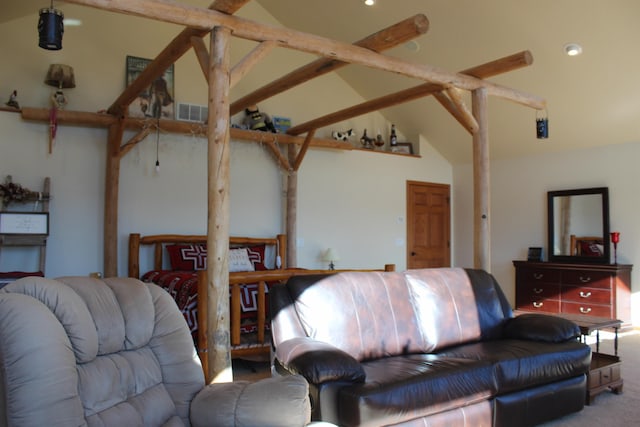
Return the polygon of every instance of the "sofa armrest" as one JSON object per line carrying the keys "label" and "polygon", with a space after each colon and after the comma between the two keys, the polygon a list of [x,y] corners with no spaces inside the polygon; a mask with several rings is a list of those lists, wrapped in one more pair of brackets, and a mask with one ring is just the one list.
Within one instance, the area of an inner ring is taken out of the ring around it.
{"label": "sofa armrest", "polygon": [[563,342],[576,339],[580,336],[580,329],[577,324],[569,320],[557,316],[533,313],[529,314],[523,314],[507,320],[504,330],[504,334],[506,338],[526,339],[527,340],[549,342]]}
{"label": "sofa armrest", "polygon": [[343,351],[329,344],[304,337],[300,337],[285,341],[276,348],[276,358],[283,368],[292,373],[304,376],[310,383],[317,384],[330,381],[364,382],[366,375],[362,366],[355,358]]}
{"label": "sofa armrest", "polygon": [[307,425],[310,421],[310,412],[309,387],[305,379],[297,375],[281,377],[267,378],[256,382],[242,381],[227,383],[216,383],[207,385],[196,395],[191,404],[190,415],[191,424],[195,427],[257,426],[290,427],[299,427]]}

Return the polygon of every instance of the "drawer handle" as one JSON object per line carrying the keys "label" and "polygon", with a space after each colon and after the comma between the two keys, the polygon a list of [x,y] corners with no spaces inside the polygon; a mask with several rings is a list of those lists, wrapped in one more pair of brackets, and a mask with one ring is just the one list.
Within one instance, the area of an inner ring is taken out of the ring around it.
{"label": "drawer handle", "polygon": [[533,305],[536,308],[540,308],[542,307],[544,303],[542,302],[535,302],[534,300]]}
{"label": "drawer handle", "polygon": [[589,298],[591,296],[591,292],[586,292],[580,291],[579,295],[580,295],[581,298]]}
{"label": "drawer handle", "polygon": [[591,280],[590,276],[585,276],[587,277],[581,276],[580,275],[579,280],[583,283],[587,283],[591,281]]}
{"label": "drawer handle", "polygon": [[580,312],[584,314],[587,314],[591,312],[593,310],[589,307],[585,308],[584,307],[580,307]]}
{"label": "drawer handle", "polygon": [[536,294],[541,294],[544,290],[541,288],[533,288],[533,292]]}
{"label": "drawer handle", "polygon": [[542,273],[534,273],[533,275],[534,279],[539,280],[543,278],[544,276],[544,274]]}

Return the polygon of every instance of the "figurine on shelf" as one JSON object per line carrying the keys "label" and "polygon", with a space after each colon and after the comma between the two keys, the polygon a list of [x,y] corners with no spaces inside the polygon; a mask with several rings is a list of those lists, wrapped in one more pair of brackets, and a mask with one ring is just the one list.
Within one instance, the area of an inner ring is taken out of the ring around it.
{"label": "figurine on shelf", "polygon": [[367,132],[365,128],[364,131],[364,132],[360,140],[360,141],[364,148],[371,149],[373,148],[373,143],[374,139],[367,136]]}
{"label": "figurine on shelf", "polygon": [[350,137],[354,135],[354,133],[353,129],[349,129],[349,130],[341,132],[339,131],[333,131],[331,135],[333,139],[341,141],[348,141]]}
{"label": "figurine on shelf", "polygon": [[257,105],[251,105],[244,110],[246,115],[243,122],[247,129],[260,131],[271,132],[276,133],[277,132],[273,123],[269,115],[265,113],[259,111]]}
{"label": "figurine on shelf", "polygon": [[17,90],[14,90],[11,94],[9,100],[4,104],[6,105],[13,108],[20,109],[19,102],[18,104],[17,97]]}

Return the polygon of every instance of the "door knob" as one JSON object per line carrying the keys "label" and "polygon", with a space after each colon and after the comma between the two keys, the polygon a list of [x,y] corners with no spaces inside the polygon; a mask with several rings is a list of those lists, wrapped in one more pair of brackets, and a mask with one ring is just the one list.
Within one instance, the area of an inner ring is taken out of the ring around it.
{"label": "door knob", "polygon": [[412,251],[411,254],[411,256],[415,256],[416,254],[417,253]]}

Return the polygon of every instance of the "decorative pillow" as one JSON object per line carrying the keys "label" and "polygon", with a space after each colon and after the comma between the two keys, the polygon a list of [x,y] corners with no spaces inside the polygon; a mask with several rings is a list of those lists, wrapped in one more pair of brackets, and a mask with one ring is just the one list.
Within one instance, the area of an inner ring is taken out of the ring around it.
{"label": "decorative pillow", "polygon": [[229,252],[229,272],[234,272],[255,271],[254,266],[249,257],[249,254],[247,248],[240,248],[236,249],[231,249]]}
{"label": "decorative pillow", "polygon": [[190,271],[206,269],[207,259],[207,249],[205,244],[185,244],[183,245],[167,245],[166,247],[169,254],[171,269],[174,270]]}
{"label": "decorative pillow", "polygon": [[601,251],[600,246],[594,241],[583,241],[579,244],[581,244],[581,255],[584,256],[602,256],[603,252]]}
{"label": "decorative pillow", "polygon": [[268,270],[268,268],[265,264],[265,245],[258,245],[256,246],[251,246],[246,248],[247,250],[250,261],[252,262],[254,267],[254,271],[261,271]]}
{"label": "decorative pillow", "polygon": [[[166,246],[169,255],[171,270],[186,271],[202,270],[206,269],[207,259],[207,248],[205,244],[175,244]],[[231,249],[229,255],[229,272],[240,271],[263,271],[268,269],[265,263],[265,245],[250,246],[252,247]],[[237,257],[240,252],[240,258]],[[245,258],[249,260],[245,262]],[[237,262],[238,258],[241,261]]]}

